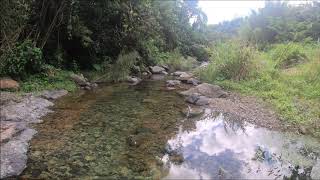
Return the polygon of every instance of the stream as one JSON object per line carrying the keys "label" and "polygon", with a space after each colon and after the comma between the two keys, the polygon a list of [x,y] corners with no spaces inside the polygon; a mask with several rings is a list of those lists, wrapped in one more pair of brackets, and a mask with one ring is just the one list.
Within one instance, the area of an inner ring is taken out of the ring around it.
{"label": "stream", "polygon": [[203,115],[192,118],[186,118],[180,111],[189,107],[176,92],[166,90],[164,81],[144,81],[136,86],[130,86],[126,84],[106,85],[89,92],[73,94],[56,101],[53,113],[44,118],[44,123],[34,125],[38,132],[31,142],[27,167],[21,175],[20,178],[59,179],[79,178],[84,179],[117,179],[121,178],[138,179],[201,179],[218,178],[222,179],[235,178],[247,178],[280,179],[292,178],[309,179],[313,177],[319,177],[320,167],[320,144],[318,140],[311,137],[298,135],[288,132],[279,132],[257,127],[238,117],[206,109]]}

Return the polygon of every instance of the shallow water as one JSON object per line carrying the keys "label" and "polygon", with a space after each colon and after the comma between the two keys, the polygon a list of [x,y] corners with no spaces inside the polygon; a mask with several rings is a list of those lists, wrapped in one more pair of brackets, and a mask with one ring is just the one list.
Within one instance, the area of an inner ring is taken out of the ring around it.
{"label": "shallow water", "polygon": [[48,116],[42,124],[35,126],[39,132],[32,141],[27,168],[20,177],[27,178],[58,179],[79,178],[83,179],[102,178],[149,178],[154,179],[169,178],[203,178],[279,178],[295,176],[302,177],[308,177],[317,158],[320,154],[320,145],[315,139],[295,135],[288,133],[281,133],[255,127],[236,117],[207,110],[202,117],[191,119],[185,119],[180,111],[188,106],[174,91],[165,91],[164,82],[158,81],[147,81],[138,86],[129,86],[125,84],[106,86],[92,92],[72,95],[58,101],[54,113]]}

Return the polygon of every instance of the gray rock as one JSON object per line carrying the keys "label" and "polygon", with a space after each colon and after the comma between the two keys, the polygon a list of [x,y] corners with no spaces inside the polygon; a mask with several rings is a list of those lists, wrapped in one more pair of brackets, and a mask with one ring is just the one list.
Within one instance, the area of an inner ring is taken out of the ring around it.
{"label": "gray rock", "polygon": [[310,175],[312,179],[320,179],[320,159],[318,159],[317,162],[313,167]]}
{"label": "gray rock", "polygon": [[2,107],[0,117],[2,121],[26,122],[31,123],[35,123],[42,122],[42,120],[40,120],[40,118],[50,112],[52,112],[48,107],[55,105],[51,102],[45,99],[37,97],[31,96],[26,98],[22,101],[22,102]]}
{"label": "gray rock", "polygon": [[49,100],[54,100],[59,98],[68,94],[68,91],[64,90],[53,90],[51,91],[44,91],[41,93],[41,97],[45,98]]}
{"label": "gray rock", "polygon": [[3,90],[0,94],[0,106],[12,103],[14,103],[20,102],[24,99],[21,96],[15,93],[11,92],[3,92]]}
{"label": "gray rock", "polygon": [[143,76],[147,76],[149,74],[147,72],[143,72],[142,74]]}
{"label": "gray rock", "polygon": [[201,106],[208,105],[210,100],[210,98],[204,96],[200,96],[199,98],[195,103],[195,105]]}
{"label": "gray rock", "polygon": [[194,78],[191,78],[186,81],[187,84],[191,84],[195,86],[199,85],[200,84],[202,83],[198,80]]}
{"label": "gray rock", "polygon": [[164,71],[162,71],[161,74],[166,75],[168,75],[168,72]]}
{"label": "gray rock", "polygon": [[1,144],[0,165],[1,166],[0,171],[0,179],[21,174],[22,172],[26,167],[27,158],[28,144],[31,139],[36,133],[36,131],[32,129],[25,129],[20,135],[16,137],[12,140],[4,144]]}
{"label": "gray rock", "polygon": [[186,102],[193,104],[197,104],[196,103],[199,99],[201,95],[198,93],[194,93],[192,94],[186,98]]}
{"label": "gray rock", "polygon": [[161,67],[163,67],[166,71],[170,71],[168,70],[170,69],[168,65],[161,65]]}
{"label": "gray rock", "polygon": [[26,125],[26,123],[16,122],[0,121],[0,144],[8,142],[9,140],[22,131],[27,128]]}
{"label": "gray rock", "polygon": [[162,67],[158,66],[151,66],[149,67],[151,72],[151,73],[156,74],[160,74],[164,71],[166,70]]}
{"label": "gray rock", "polygon": [[129,77],[131,76],[127,77],[127,82],[131,83],[131,85],[136,85],[142,81],[140,78],[136,77]]}
{"label": "gray rock", "polygon": [[212,85],[207,83],[204,83],[197,86],[186,91],[180,92],[181,95],[188,96],[192,95],[194,93],[198,93],[204,96],[206,96],[212,98],[223,98],[227,96],[227,93],[224,91],[223,91],[221,87],[216,85]]}
{"label": "gray rock", "polygon": [[181,81],[177,80],[167,80],[166,82],[166,86],[169,87],[173,87],[181,84]]}
{"label": "gray rock", "polygon": [[76,75],[78,74],[71,74],[70,77],[74,82],[80,86],[86,86],[87,84],[87,80],[82,74]]}
{"label": "gray rock", "polygon": [[181,74],[178,78],[178,79],[182,81],[186,81],[191,78],[192,78],[192,75],[184,72],[184,73]]}
{"label": "gray rock", "polygon": [[173,72],[172,75],[177,76],[181,76],[179,75],[186,73],[181,71],[175,71],[177,72]]}

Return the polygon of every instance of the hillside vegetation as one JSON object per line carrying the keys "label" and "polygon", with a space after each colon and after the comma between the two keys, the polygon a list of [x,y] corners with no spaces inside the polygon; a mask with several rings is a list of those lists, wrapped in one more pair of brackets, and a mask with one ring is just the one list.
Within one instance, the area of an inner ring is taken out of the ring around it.
{"label": "hillside vegetation", "polygon": [[214,26],[208,27],[207,31],[211,44],[210,51],[211,55],[210,59],[210,63],[208,67],[197,72],[201,79],[205,81],[221,85],[226,88],[246,94],[260,97],[264,100],[272,104],[275,109],[283,120],[298,125],[308,126],[315,135],[320,136],[320,45],[319,41],[320,35],[320,4],[317,2],[300,6],[289,6],[288,4],[279,2],[267,2],[265,7],[245,18],[236,19],[232,21],[225,22]]}

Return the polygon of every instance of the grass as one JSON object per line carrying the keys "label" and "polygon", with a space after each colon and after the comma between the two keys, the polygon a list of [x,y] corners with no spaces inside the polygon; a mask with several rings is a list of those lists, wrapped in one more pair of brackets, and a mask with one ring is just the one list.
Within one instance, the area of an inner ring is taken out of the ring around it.
{"label": "grass", "polygon": [[[278,50],[279,45],[274,46],[269,50],[265,52],[259,52],[255,59],[251,61],[256,69],[251,69],[252,73],[248,77],[241,80],[235,80],[224,76],[223,79],[219,78],[219,74],[215,74],[213,67],[218,62],[213,60],[210,66],[206,70],[202,70],[199,73],[202,80],[220,85],[230,90],[235,90],[244,94],[257,96],[272,104],[282,120],[298,125],[301,124],[305,125],[311,128],[314,135],[320,137],[320,53],[320,49],[319,45],[303,44],[297,44],[293,46],[300,49],[294,49],[295,53],[299,52],[300,55],[305,56],[305,60],[298,63],[295,62],[290,68],[278,68],[279,59],[275,58],[274,52]],[[283,57],[290,57],[290,55],[283,54]],[[231,60],[227,59],[223,62],[228,62]],[[230,52],[229,48],[224,50]],[[284,45],[279,47],[283,48]]]}
{"label": "grass", "polygon": [[51,90],[64,89],[70,92],[75,91],[77,88],[76,84],[70,79],[70,74],[71,72],[60,70],[56,70],[55,72],[49,75],[47,74],[38,74],[30,76],[22,82],[20,84],[21,88],[19,89],[23,92],[37,92],[45,90]]}

